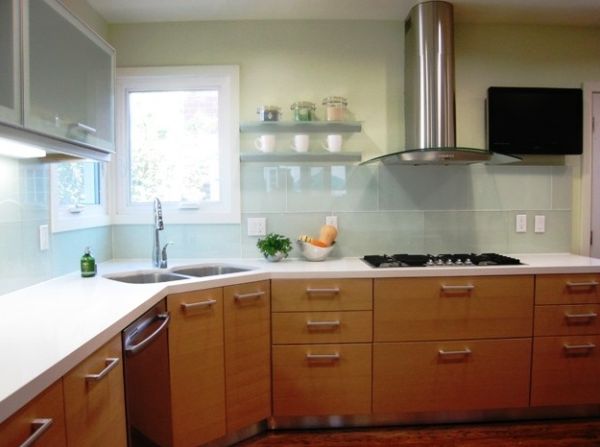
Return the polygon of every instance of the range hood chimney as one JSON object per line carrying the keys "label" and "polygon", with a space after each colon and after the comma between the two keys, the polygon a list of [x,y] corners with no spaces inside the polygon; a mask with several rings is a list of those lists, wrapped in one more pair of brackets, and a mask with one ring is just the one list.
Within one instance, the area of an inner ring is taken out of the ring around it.
{"label": "range hood chimney", "polygon": [[[453,5],[443,1],[431,1],[415,5],[410,11],[405,23],[405,146],[406,150],[377,157],[362,163],[378,161],[388,164],[466,164],[491,161],[492,155],[488,150],[456,147],[454,55],[454,38]],[[513,157],[505,156],[513,161]]]}

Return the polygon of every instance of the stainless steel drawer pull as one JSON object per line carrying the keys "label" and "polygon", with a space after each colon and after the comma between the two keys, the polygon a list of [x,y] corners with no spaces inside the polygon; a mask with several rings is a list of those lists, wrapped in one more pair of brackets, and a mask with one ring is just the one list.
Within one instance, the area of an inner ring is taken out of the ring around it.
{"label": "stainless steel drawer pull", "polygon": [[306,360],[323,360],[336,361],[340,359],[340,354],[337,352],[330,354],[315,354],[307,353],[305,357],[306,357]]}
{"label": "stainless steel drawer pull", "polygon": [[262,291],[257,291],[259,292],[255,292],[243,294],[237,294],[239,293],[234,294],[234,299],[240,301],[245,300],[258,299],[264,296],[266,292]]}
{"label": "stainless steel drawer pull", "polygon": [[467,356],[471,354],[473,352],[468,348],[466,348],[462,350],[453,350],[449,351],[441,349],[437,351],[440,356]]}
{"label": "stainless steel drawer pull", "polygon": [[442,284],[441,286],[441,290],[444,291],[455,291],[468,290],[472,290],[476,287],[475,286],[471,284],[461,285],[448,285]]}
{"label": "stainless steel drawer pull", "polygon": [[95,134],[97,133],[97,129],[83,123],[79,122],[77,122],[76,125],[76,127],[86,132],[91,134]]}
{"label": "stainless steel drawer pull", "polygon": [[184,311],[186,310],[190,310],[200,308],[204,308],[209,307],[217,303],[217,301],[213,299],[209,299],[209,300],[191,303],[181,303],[181,307]]}
{"label": "stainless steel drawer pull", "polygon": [[341,292],[340,291],[339,287],[329,288],[311,288],[309,287],[305,289],[308,294],[338,294]]}
{"label": "stainless steel drawer pull", "polygon": [[309,329],[314,328],[328,328],[339,327],[341,323],[340,320],[322,321],[317,321],[307,320],[306,325]]}
{"label": "stainless steel drawer pull", "polygon": [[581,319],[588,320],[592,320],[598,317],[597,313],[593,312],[588,312],[590,313],[573,314],[565,313],[565,318],[568,320],[583,320]]}
{"label": "stainless steel drawer pull", "polygon": [[130,340],[125,337],[124,349],[127,356],[131,356],[135,355],[141,351],[162,333],[166,330],[170,321],[170,315],[167,313],[161,313],[156,316],[156,320],[162,321],[158,328],[142,341],[136,344],[130,344]]}
{"label": "stainless steel drawer pull", "polygon": [[18,447],[29,447],[33,446],[36,442],[53,424],[53,420],[54,419],[50,418],[34,419],[31,423],[32,434]]}
{"label": "stainless steel drawer pull", "polygon": [[570,288],[573,287],[595,287],[599,285],[599,282],[595,281],[576,282],[566,281],[566,286]]}
{"label": "stainless steel drawer pull", "polygon": [[564,344],[564,349],[569,352],[570,351],[582,351],[584,350],[589,351],[595,349],[596,345],[592,343],[588,343],[586,344],[574,345]]}
{"label": "stainless steel drawer pull", "polygon": [[94,374],[89,374],[85,375],[86,381],[99,381],[106,377],[109,372],[116,367],[120,360],[120,358],[108,358],[104,361],[106,362],[106,366],[100,373]]}

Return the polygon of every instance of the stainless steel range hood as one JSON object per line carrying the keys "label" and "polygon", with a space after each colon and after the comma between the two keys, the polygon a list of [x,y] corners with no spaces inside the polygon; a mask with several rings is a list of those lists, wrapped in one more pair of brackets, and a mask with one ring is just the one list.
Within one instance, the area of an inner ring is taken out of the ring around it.
{"label": "stainless steel range hood", "polygon": [[455,102],[453,11],[452,4],[442,1],[431,1],[415,5],[411,10],[405,22],[405,144],[406,150],[388,154],[365,161],[363,164],[378,161],[388,164],[465,164],[485,162],[502,162],[519,160],[512,157],[492,153],[483,149],[456,147]]}

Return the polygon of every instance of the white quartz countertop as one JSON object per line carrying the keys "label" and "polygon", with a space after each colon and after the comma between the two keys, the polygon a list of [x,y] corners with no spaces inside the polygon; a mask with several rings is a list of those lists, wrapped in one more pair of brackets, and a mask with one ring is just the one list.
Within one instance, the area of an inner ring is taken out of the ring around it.
{"label": "white quartz countertop", "polygon": [[520,259],[524,265],[515,266],[392,268],[374,269],[357,258],[331,259],[320,263],[289,259],[279,263],[269,263],[261,259],[190,259],[170,261],[170,269],[183,265],[228,264],[250,267],[250,271],[225,275],[153,284],[128,284],[106,279],[104,275],[128,271],[152,270],[148,261],[115,260],[99,264],[97,277],[84,279],[76,272],[0,296],[0,356],[2,363],[0,370],[0,423],[47,387],[112,338],[138,317],[168,294],[230,285],[266,279],[319,278],[364,278],[497,275],[600,272],[600,259],[596,259],[568,254],[509,254]]}

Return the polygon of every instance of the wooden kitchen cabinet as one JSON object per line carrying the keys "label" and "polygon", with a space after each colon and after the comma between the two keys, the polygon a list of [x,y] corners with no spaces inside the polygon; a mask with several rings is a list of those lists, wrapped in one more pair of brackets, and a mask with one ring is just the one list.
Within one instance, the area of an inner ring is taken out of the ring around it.
{"label": "wooden kitchen cabinet", "polygon": [[46,389],[24,407],[0,425],[0,445],[5,446],[20,446],[25,445],[26,441],[37,439],[33,445],[37,447],[58,447],[66,445],[66,439],[63,394],[63,384],[61,379]]}
{"label": "wooden kitchen cabinet", "polygon": [[167,296],[167,308],[171,316],[171,322],[169,328],[169,361],[170,367],[173,443],[175,447],[201,445],[225,435],[226,430],[224,353],[223,334],[223,288],[214,288],[205,290],[174,294]]}
{"label": "wooden kitchen cabinet", "polygon": [[269,280],[224,287],[223,292],[224,314],[226,405],[227,432],[231,433],[265,419],[271,415],[271,377],[270,368],[271,364],[270,341],[270,293]]}
{"label": "wooden kitchen cabinet", "polygon": [[369,414],[371,410],[372,305],[372,281],[368,279],[335,279],[272,280],[273,402],[273,416],[301,416]]}
{"label": "wooden kitchen cabinet", "polygon": [[80,447],[91,446],[127,446],[126,424],[121,339],[120,334],[87,358],[63,377],[64,391],[64,404],[67,438],[68,445]]}
{"label": "wooden kitchen cabinet", "polygon": [[529,403],[531,339],[507,339],[503,340],[474,340],[394,343],[375,343],[373,358],[374,369],[373,396],[373,412],[377,414],[430,411],[452,411],[527,407]]}
{"label": "wooden kitchen cabinet", "polygon": [[580,274],[570,275],[561,275],[537,275],[536,283],[535,329],[534,333],[531,394],[531,406],[550,406],[596,404],[600,403],[600,321],[600,296],[599,292],[600,274]]}
{"label": "wooden kitchen cabinet", "polygon": [[517,337],[532,337],[534,276],[514,276],[443,277],[378,279],[374,281],[374,338],[375,342]]}

